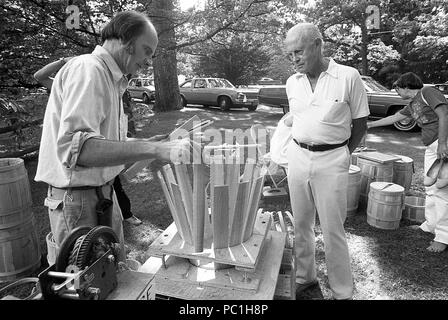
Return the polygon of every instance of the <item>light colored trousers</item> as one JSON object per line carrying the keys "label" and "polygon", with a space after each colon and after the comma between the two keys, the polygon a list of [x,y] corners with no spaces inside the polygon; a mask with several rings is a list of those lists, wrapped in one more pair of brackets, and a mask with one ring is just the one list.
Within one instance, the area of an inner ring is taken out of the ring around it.
{"label": "light colored trousers", "polygon": [[[448,244],[448,186],[442,189],[438,189],[435,184],[426,188],[425,217],[425,221],[419,226],[423,231],[435,234],[434,240],[441,243]],[[424,162],[424,172],[426,173],[437,158],[438,139],[426,148]]]}
{"label": "light colored trousers", "polygon": [[[67,190],[49,187],[45,204],[48,208],[51,229],[56,246],[57,254],[63,241],[73,229],[79,226],[88,226],[93,227],[99,225],[95,208],[98,201],[95,189],[83,190]],[[119,260],[124,261],[126,256],[124,246],[124,239],[122,221],[123,220],[121,211],[114,191],[112,197],[113,204],[112,223],[112,228],[120,242],[120,251]],[[110,199],[112,185],[107,185],[102,187],[104,197]]]}
{"label": "light colored trousers", "polygon": [[300,148],[295,142],[291,142],[288,149],[288,183],[290,194],[291,204],[295,222],[295,254],[297,266],[296,273],[296,283],[307,283],[316,280],[315,249],[315,235],[314,230],[316,211],[317,211],[323,235],[328,278],[330,287],[335,299],[344,299],[351,298],[353,294],[353,281],[350,263],[350,258],[344,228],[344,223],[347,212],[347,193],[350,156],[347,146],[323,152],[313,152]]}

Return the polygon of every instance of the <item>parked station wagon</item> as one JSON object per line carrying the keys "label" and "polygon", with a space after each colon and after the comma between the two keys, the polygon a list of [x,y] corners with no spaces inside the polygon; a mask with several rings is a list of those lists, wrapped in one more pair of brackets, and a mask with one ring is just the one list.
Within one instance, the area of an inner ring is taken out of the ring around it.
{"label": "parked station wagon", "polygon": [[255,111],[257,107],[258,103],[257,97],[258,93],[258,89],[242,89],[236,88],[229,80],[222,78],[195,78],[186,81],[180,85],[180,92],[183,105],[185,107],[189,104],[196,104],[203,105],[207,107],[212,106],[218,106],[221,110],[226,111],[232,108],[246,108],[251,111]]}
{"label": "parked station wagon", "polygon": [[133,100],[135,98],[143,100],[144,104],[148,104],[155,99],[155,91],[154,80],[151,78],[132,78],[129,83],[127,90]]}

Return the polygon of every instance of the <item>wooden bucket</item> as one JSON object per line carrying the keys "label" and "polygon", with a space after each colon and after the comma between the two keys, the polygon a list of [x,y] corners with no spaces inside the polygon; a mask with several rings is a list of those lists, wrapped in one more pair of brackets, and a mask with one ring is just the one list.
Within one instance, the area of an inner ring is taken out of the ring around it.
{"label": "wooden bucket", "polygon": [[361,171],[359,167],[354,165],[350,165],[349,172],[348,182],[347,195],[347,216],[352,216],[357,213],[359,200],[361,183]]}
{"label": "wooden bucket", "polygon": [[18,277],[25,276],[33,271],[40,266],[40,251],[37,233],[33,215],[31,209],[32,202],[30,189],[27,172],[24,165],[24,161],[19,158],[6,158],[0,160],[0,282],[13,280]]}
{"label": "wooden bucket", "polygon": [[357,161],[357,165],[361,171],[361,178],[360,195],[359,204],[364,210],[367,204],[370,186],[372,182],[380,181],[387,182],[392,182],[393,178],[393,162],[381,163],[374,161],[358,157]]}
{"label": "wooden bucket", "polygon": [[391,181],[404,187],[405,192],[409,191],[412,181],[414,170],[414,164],[413,159],[405,156],[396,155],[402,159],[397,161],[393,162],[393,180]]}
{"label": "wooden bucket", "polygon": [[411,196],[406,196],[405,199],[405,209],[404,207],[402,218],[412,222],[423,223],[425,220],[425,198],[421,197]]}
{"label": "wooden bucket", "polygon": [[391,230],[398,229],[402,215],[402,211],[404,203],[404,189],[402,186],[389,182],[374,182],[370,184],[370,189],[368,198],[367,215],[367,220],[368,224],[377,228],[382,229]]}

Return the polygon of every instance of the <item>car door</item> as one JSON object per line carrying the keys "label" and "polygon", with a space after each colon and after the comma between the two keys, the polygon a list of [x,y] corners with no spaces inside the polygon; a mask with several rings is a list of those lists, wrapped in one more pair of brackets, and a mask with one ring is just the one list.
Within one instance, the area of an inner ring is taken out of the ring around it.
{"label": "car door", "polygon": [[190,80],[185,82],[180,86],[180,91],[181,93],[185,98],[188,103],[192,103],[192,90],[193,82],[195,81]]}
{"label": "car door", "polygon": [[200,78],[198,79],[193,80],[191,91],[191,103],[196,104],[205,104],[204,100],[205,101],[204,95],[207,90],[207,84],[205,79]]}

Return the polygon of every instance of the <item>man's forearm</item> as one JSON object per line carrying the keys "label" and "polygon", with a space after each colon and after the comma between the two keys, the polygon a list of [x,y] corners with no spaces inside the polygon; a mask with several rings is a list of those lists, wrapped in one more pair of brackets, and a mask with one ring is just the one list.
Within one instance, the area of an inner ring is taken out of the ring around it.
{"label": "man's forearm", "polygon": [[99,167],[120,165],[134,162],[146,159],[160,157],[160,142],[152,142],[143,140],[122,142],[123,141],[114,141],[102,139],[90,138],[83,144],[77,163],[79,165],[89,167]]}
{"label": "man's forearm", "polygon": [[354,119],[352,124],[351,135],[348,145],[349,150],[350,154],[352,153],[359,144],[363,137],[367,129],[367,119],[365,116],[364,118]]}

